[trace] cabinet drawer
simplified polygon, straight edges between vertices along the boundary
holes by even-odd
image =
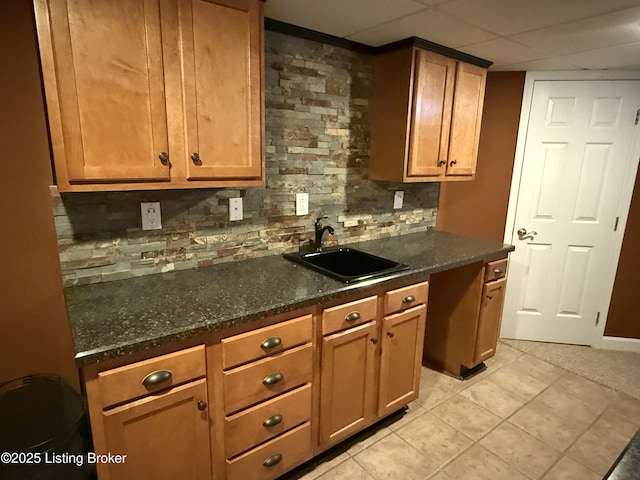
[[[327,334],[374,320],[377,316],[377,296],[372,296],[367,298],[325,309],[322,316],[322,333]]]
[[[224,373],[225,414],[229,414],[286,391],[310,382],[312,378],[313,349],[310,343],[273,356],[237,368]]]
[[[136,398],[186,382],[206,375],[205,347],[202,345],[188,349],[99,373],[98,377],[102,406],[104,408]]]
[[[428,282],[424,282],[412,285],[387,292],[384,298],[384,315],[392,313],[411,307],[426,303],[428,294]]]
[[[312,456],[310,423],[308,422],[271,441],[232,460],[227,460],[227,480],[265,480],[272,479],[283,474],[284,472],[308,459]]]
[[[227,458],[232,457],[309,420],[311,416],[311,385],[308,384],[300,388],[272,399],[232,416],[225,418],[225,452]],[[276,423],[271,426],[267,420]]]
[[[486,263],[484,281],[487,282],[499,279],[505,277],[506,275],[508,260],[507,258]]]
[[[281,352],[295,346],[312,341],[312,314],[301,317],[228,338],[222,340],[223,364],[223,369],[228,369],[272,354]]]

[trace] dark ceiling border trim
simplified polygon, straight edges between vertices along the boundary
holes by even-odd
[[[377,47],[373,47],[362,43],[320,32],[273,19],[264,17],[264,26],[266,30],[272,31],[310,40],[316,41],[351,50],[374,55],[391,51],[402,48],[415,47],[441,54],[454,59],[462,61],[485,68],[491,66],[493,62],[417,37],[411,37],[398,41]]]
[[[371,54],[375,54],[378,48],[361,43],[324,33],[265,17],[264,20],[264,26],[266,30],[272,31],[294,36],[305,39],[316,41],[351,50]]]

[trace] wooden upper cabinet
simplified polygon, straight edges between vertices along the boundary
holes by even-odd
[[[370,173],[371,179],[404,182],[422,182],[472,179],[475,172],[486,77],[486,69],[415,47],[408,47],[379,55],[375,58]]]
[[[263,66],[262,1],[255,0],[35,0],[36,17],[57,182],[60,191],[120,190],[263,185],[263,125],[262,88]]]
[[[48,6],[48,18],[39,14],[38,23],[52,140],[57,177],[60,184],[130,181],[169,181],[169,168],[157,157],[168,150],[167,126],[164,89],[159,5],[158,0],[106,1],[66,0],[49,1],[36,0],[37,9],[45,14]],[[53,50],[55,57],[47,55]]]
[[[181,19],[183,24],[192,28],[182,28],[183,37],[186,127],[188,152],[187,180],[208,179],[258,178],[262,177],[262,116],[261,77],[262,51],[260,5],[253,0],[181,0]]]
[[[407,170],[407,177],[442,176],[446,171],[449,146],[449,129],[453,99],[456,61],[427,51],[417,50],[415,54],[415,74],[409,144],[409,154]]]
[[[458,62],[456,70],[456,80],[451,124],[447,170],[447,175],[471,175],[475,174],[478,149],[486,80],[486,69],[465,63]]]

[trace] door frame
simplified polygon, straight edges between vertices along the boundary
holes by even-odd
[[[513,235],[517,205],[524,159],[524,154],[535,81],[573,81],[640,80],[640,71],[616,71],[594,70],[592,71],[536,71],[526,72],[522,106],[516,144],[514,163],[504,236],[504,242],[513,244]],[[640,159],[640,127],[637,128],[631,143],[630,153],[627,163],[625,179],[617,212],[619,218],[618,229],[614,234],[610,266],[604,274],[605,282],[605,288],[598,303],[601,315],[599,324],[596,328],[591,343],[591,347],[621,350],[640,351],[640,340],[604,336],[611,298],[632,196]]]

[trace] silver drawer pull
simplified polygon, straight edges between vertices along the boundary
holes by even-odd
[[[283,460],[283,456],[281,453],[271,455],[264,460],[263,465],[267,467],[271,467],[276,465]]]
[[[415,297],[413,295],[409,295],[405,297],[404,297],[402,301],[402,303],[406,303],[407,304],[412,303],[415,301]]]
[[[157,385],[171,380],[172,376],[172,372],[167,370],[159,370],[149,374],[142,380],[142,384],[146,387],[152,387]]]
[[[494,271],[494,274],[499,276],[504,274],[504,271],[502,269],[498,268],[497,267]]]
[[[264,349],[269,349],[277,347],[277,346],[281,345],[282,341],[280,337],[271,337],[267,339],[260,346]]]
[[[272,427],[277,425],[281,423],[283,419],[282,415],[278,414],[276,414],[271,416],[264,420],[263,425],[263,426],[268,427]]]
[[[361,318],[361,314],[359,312],[355,311],[350,313],[345,316],[345,321],[349,322],[353,322],[358,320]]]
[[[269,375],[264,378],[263,383],[263,384],[267,386],[271,386],[276,384],[281,381],[285,379],[282,373],[278,372]]]

